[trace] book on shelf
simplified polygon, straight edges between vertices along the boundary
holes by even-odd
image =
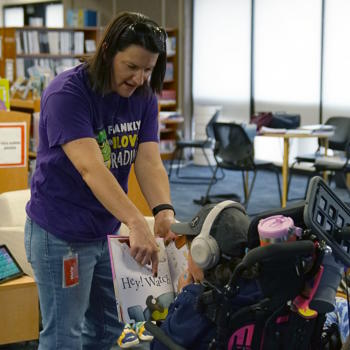
[[[173,62],[167,62],[166,66],[166,70],[164,80],[164,82],[172,82],[174,79],[174,66]]]
[[[185,243],[180,247],[176,242],[171,242],[165,246],[162,238],[156,238],[159,249],[159,261],[157,277],[153,276],[151,266],[142,266],[136,262],[130,254],[129,241],[128,237],[124,236],[110,235],[108,238],[109,249],[111,261],[114,286],[117,304],[119,319],[127,323],[132,323],[150,320],[164,320],[167,314],[169,306],[174,299],[177,291],[177,285],[179,277],[187,268],[187,259],[188,251],[187,246]]]
[[[73,48],[75,56],[76,55],[80,55],[84,54],[84,32],[82,31],[78,31],[74,32],[74,44]]]
[[[9,111],[10,110],[9,93],[9,80],[5,79],[1,78],[3,79],[0,79],[0,110],[5,110]]]
[[[166,44],[167,56],[170,57],[175,56],[176,54],[176,37],[174,36],[169,36],[168,38],[167,36]]]
[[[161,93],[159,94],[157,94],[159,104],[162,105],[169,105],[176,104],[176,90],[170,89],[163,89]]]
[[[179,112],[175,111],[160,111],[159,114],[159,120],[161,121],[183,119],[182,115]]]
[[[67,29],[57,31],[59,30],[18,30],[15,35],[16,45],[16,51],[17,55],[36,55],[40,54],[63,55],[77,55],[84,54],[84,31],[75,31]]]
[[[170,154],[174,152],[176,148],[176,140],[174,139],[161,139],[159,143],[159,150],[161,154]],[[162,129],[159,130],[162,132]]]
[[[96,50],[96,44],[95,40],[92,40],[88,39],[86,40],[85,41],[85,49],[86,53],[94,53]]]
[[[93,10],[85,9],[68,9],[66,14],[66,18],[67,24],[70,27],[96,27],[97,25],[97,11]]]
[[[46,85],[53,77],[61,72],[74,66],[80,63],[77,58],[35,58],[28,57],[24,58],[16,58],[16,76],[19,77],[30,78],[31,67],[35,67],[39,74],[43,76],[44,85]]]

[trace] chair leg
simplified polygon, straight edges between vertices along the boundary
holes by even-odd
[[[176,147],[173,153],[169,167],[168,174],[168,178],[170,179],[172,171],[174,161],[176,157],[178,152],[179,152],[179,148],[177,147]]]
[[[257,172],[257,170],[254,170],[253,177],[253,178],[250,185],[248,190],[247,195],[245,198],[245,200],[243,204],[246,209],[248,207],[248,203],[254,186],[256,178]]]
[[[214,172],[211,179],[209,184],[207,190],[206,194],[204,198],[207,200],[209,199],[209,195],[211,188],[212,187],[215,182],[216,184],[216,174],[218,170],[218,166],[216,166],[214,170]]]
[[[216,168],[216,167],[211,165],[210,162],[209,158],[205,150],[207,149],[203,148],[202,147],[202,151],[205,158],[209,167],[212,172],[213,175],[214,173],[214,172]],[[220,178],[215,176],[215,181],[216,183],[219,179],[220,180],[224,179],[225,175],[225,174],[222,168],[220,168],[221,174]]]
[[[275,172],[277,180],[278,189],[280,201],[281,207],[282,205],[282,194],[280,181],[279,172],[276,168]],[[288,195],[289,185],[290,179],[288,180],[287,191],[287,201],[288,199]]]
[[[249,192],[249,172],[241,171],[242,177],[243,189],[245,202],[247,201],[247,197]]]
[[[180,177],[179,174],[182,158],[184,154],[184,148],[179,148],[179,152],[178,163],[177,163],[178,165],[176,171],[176,176],[179,177]]]
[[[292,171],[291,171],[293,166],[292,164],[292,166],[289,172],[288,173],[287,191],[287,200],[288,202],[289,194],[289,190],[291,182],[292,176]]]

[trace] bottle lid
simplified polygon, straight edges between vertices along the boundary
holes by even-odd
[[[258,230],[260,238],[264,239],[265,238],[281,238],[286,237],[290,234],[290,230],[294,228],[294,222],[292,218],[281,215],[276,215],[260,220],[258,226]]]

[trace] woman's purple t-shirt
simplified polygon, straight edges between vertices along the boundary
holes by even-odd
[[[104,96],[94,93],[90,87],[84,66],[80,65],[61,74],[54,79],[44,92],[41,101],[41,112],[39,126],[39,143],[37,154],[36,169],[34,173],[31,185],[31,198],[26,207],[27,215],[43,228],[54,235],[67,241],[84,242],[102,239],[108,234],[116,233],[121,223],[105,209],[95,197],[78,172],[63,151],[61,145],[76,139],[90,137],[100,141],[99,137],[103,137],[105,130],[110,151],[108,166],[122,188],[127,194],[128,179],[130,168],[136,157],[139,144],[143,142],[158,142],[158,107],[156,98],[152,92],[134,93],[130,98],[124,98],[115,93],[111,93]]]

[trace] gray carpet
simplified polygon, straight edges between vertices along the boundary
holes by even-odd
[[[208,184],[198,184],[200,176],[207,176],[211,175],[209,167],[197,166],[190,164],[180,169],[180,176],[188,176],[195,177],[195,180],[188,180],[176,178],[174,168],[170,184],[172,200],[177,214],[177,219],[181,221],[191,220],[201,207],[200,205],[193,203],[193,199],[198,199],[205,195],[207,190]],[[266,171],[258,171],[254,187],[247,208],[248,214],[252,217],[261,212],[280,207],[277,183],[276,177],[274,173]],[[219,194],[236,193],[243,199],[244,198],[243,191],[242,176],[240,172],[234,171],[225,171],[225,179],[217,181],[210,191],[211,195]],[[307,176],[293,175],[289,193],[289,200],[287,205],[304,198],[307,182]],[[350,197],[345,189],[337,188],[332,183],[332,187],[337,195],[345,202],[350,202]],[[280,175],[280,182],[282,180]],[[186,181],[188,183],[181,183]]]

